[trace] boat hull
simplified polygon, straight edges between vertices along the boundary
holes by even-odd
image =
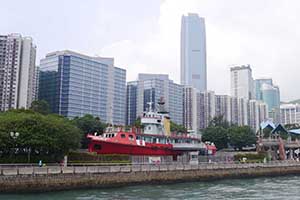
[[[137,145],[133,144],[126,144],[118,143],[103,141],[91,141],[89,145],[89,151],[91,152],[95,152],[98,154],[117,154],[138,155],[145,155],[166,156],[170,155],[170,156],[180,155],[183,153],[182,152],[174,150],[173,150],[171,145],[148,144],[144,146]]]

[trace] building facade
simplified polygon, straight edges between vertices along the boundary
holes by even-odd
[[[198,90],[195,88],[191,86],[186,86],[184,87],[183,102],[183,124],[186,128],[188,130],[192,130],[196,131],[199,129],[198,126],[198,122],[197,118],[198,116],[197,107],[198,109],[197,102],[197,98]]]
[[[252,75],[252,71],[250,65],[240,65],[242,66],[237,66],[233,67],[230,69],[231,73],[231,96],[233,97],[242,98],[246,100],[248,100],[255,99],[254,92],[254,84]]]
[[[230,123],[232,122],[231,115],[231,97],[227,95],[215,95],[215,115],[218,116],[223,116],[223,119]]]
[[[208,91],[206,92],[199,92],[197,95],[197,106],[198,104],[197,113],[197,117],[198,125],[199,129],[203,129],[208,127],[209,123],[215,116],[215,93],[212,91]]]
[[[11,34],[7,35],[0,35],[0,110],[5,111],[10,109],[23,108],[29,108],[31,104],[36,98],[36,67],[35,63],[36,57],[36,47],[31,37],[23,37],[19,34]]]
[[[125,124],[126,100],[126,70],[114,66],[113,58],[92,57],[66,50],[67,51],[59,51],[47,54],[45,58],[41,60],[40,64],[39,83],[39,99],[47,101],[51,108],[52,112],[71,118],[80,117],[86,114],[90,114],[101,119],[104,122],[123,125]]]
[[[181,85],[187,85],[191,86],[195,88],[199,91],[202,92],[207,90],[207,82],[206,49],[206,42],[205,23],[204,18],[199,17],[197,14],[189,14],[186,16],[182,16],[181,27]]]
[[[133,125],[137,118],[137,90],[138,82],[136,81],[132,81],[127,83],[126,98],[126,125]]]
[[[280,106],[280,122],[283,124],[299,124],[300,126],[300,104],[283,104],[281,105]]]
[[[270,78],[259,78],[261,79],[256,79],[254,80],[255,94],[256,100],[263,100],[261,88],[263,84],[273,85],[273,80]]]
[[[149,102],[151,102],[152,109],[158,109],[158,103],[162,97],[165,102],[165,110],[168,111],[172,121],[178,124],[183,124],[183,86],[179,84],[174,83],[173,81],[169,79],[168,75],[160,74],[138,74],[138,80],[133,84],[136,84],[136,98],[134,93],[128,93],[129,88],[134,86],[127,86],[127,102],[136,101],[135,108],[131,107],[127,107],[127,115],[132,117],[129,121],[133,122],[133,118],[136,118],[140,116],[149,109]],[[137,100],[131,100],[135,98]],[[137,112],[134,114],[135,110]]]

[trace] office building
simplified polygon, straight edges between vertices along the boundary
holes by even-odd
[[[274,85],[273,82],[273,80],[269,78],[264,78],[266,79],[256,79],[255,82],[256,99],[264,102],[268,105],[268,109],[270,120],[271,120],[276,123],[279,123],[280,121],[280,92],[279,87]]]
[[[86,114],[90,114],[96,117],[99,117],[101,121],[114,124],[125,125],[126,103],[126,70],[114,66],[114,60],[110,58],[92,57],[67,50],[64,51],[58,51],[47,54],[45,58],[41,60],[40,64],[39,85],[39,99],[47,101],[51,108],[52,112],[71,118],[80,117]]]
[[[160,74],[139,74],[138,76],[136,92],[136,108],[132,109],[127,111],[130,112],[136,109],[136,117],[142,116],[143,112],[147,111],[149,106],[148,103],[152,101],[152,109],[157,110],[158,108],[157,106],[162,97],[165,102],[165,110],[168,111],[172,121],[178,124],[183,124],[183,86],[179,84],[174,83],[173,81],[169,79],[168,75]],[[134,114],[129,113],[130,116],[134,116]],[[131,96],[127,96],[127,100],[128,98]]]
[[[23,108],[29,108],[31,104],[36,98],[36,67],[35,63],[36,57],[36,47],[31,37],[23,37],[19,34],[11,34],[7,35],[0,35],[0,111],[6,111],[10,109]]]
[[[197,14],[189,14],[186,16],[182,16],[181,27],[181,85],[187,85],[191,86],[195,88],[199,91],[202,92],[207,90],[207,82],[206,49],[206,42],[205,23],[204,18],[199,17]]]
[[[259,78],[261,79],[256,79],[254,80],[255,94],[256,100],[263,100],[261,89],[262,85],[264,84],[273,85],[273,80],[270,78]]]
[[[252,71],[250,65],[244,65],[240,66],[237,66],[233,67],[230,69],[231,73],[231,96],[233,97],[242,98],[246,100],[248,100],[255,99],[254,94],[254,84],[252,75]]]
[[[133,125],[137,118],[137,98],[137,92],[138,82],[136,81],[132,81],[127,83],[126,100],[126,125]]]
[[[300,125],[300,104],[281,104],[280,107],[280,122],[283,124],[296,124]]]
[[[268,84],[262,84],[261,89],[261,94],[263,103],[264,101],[268,106],[268,110],[270,119],[275,123],[279,123],[280,121],[280,94],[279,87],[277,86],[272,85]]]

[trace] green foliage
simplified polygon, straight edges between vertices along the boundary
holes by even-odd
[[[34,111],[35,112],[37,112],[45,115],[50,113],[50,107],[48,103],[46,102],[48,101],[42,100],[36,100],[32,102],[30,109]]]
[[[13,157],[16,155],[26,155],[30,153],[33,156],[47,156],[60,157],[71,149],[75,149],[78,148],[80,139],[80,130],[76,127],[66,118],[55,115],[43,115],[34,111],[22,110],[13,110],[0,114],[0,157]],[[15,139],[10,136],[10,132],[18,132],[19,136]]]
[[[266,127],[263,131],[263,138],[269,138],[270,137],[272,133],[270,132],[272,132],[272,128],[268,127]]]
[[[285,127],[287,130],[295,129],[299,129],[300,128],[300,124],[296,124],[298,123],[294,124],[286,124]]]
[[[141,123],[141,118],[139,117],[135,120],[134,125],[136,128],[143,128],[143,125]]]
[[[248,160],[245,162],[258,161],[262,162],[267,156],[265,153],[240,153],[235,155],[234,156],[234,160],[236,161],[240,161],[244,158],[245,158]]]
[[[100,154],[84,152],[70,152],[68,155],[68,159],[70,163],[130,163],[130,159],[129,155],[110,154]]]
[[[211,127],[222,127],[226,129],[230,127],[230,126],[229,122],[224,119],[223,115],[219,115],[221,116],[216,116],[210,121],[208,126]]]
[[[202,141],[207,141],[214,142],[218,150],[222,149],[227,147],[228,141],[228,133],[227,129],[223,128],[224,127],[217,126],[215,127],[211,126],[205,129],[204,130],[202,136]]]
[[[94,117],[91,115],[87,114],[82,117],[75,117],[72,121],[74,125],[78,127],[81,131],[81,148],[87,148],[88,144],[88,139],[86,138],[87,134],[94,134],[96,131],[98,134],[102,134],[107,125],[104,123],[102,123],[98,117]]]
[[[187,129],[182,125],[177,124],[171,121],[170,122],[170,128],[171,132],[175,132],[186,133],[187,131]]]
[[[256,143],[256,138],[255,134],[249,126],[232,126],[232,127],[228,129],[229,142],[232,146],[241,150],[242,148],[243,147],[251,145]]]
[[[230,124],[222,117],[224,116],[216,116],[210,121],[209,126],[205,129],[203,131],[202,137],[202,141],[207,141],[214,142],[218,150],[225,148],[227,148],[229,144],[234,147],[240,149],[243,147],[257,143],[256,142],[256,137],[254,133],[250,127],[248,126],[234,126],[236,125],[230,126]]]

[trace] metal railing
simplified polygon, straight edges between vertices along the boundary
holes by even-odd
[[[212,163],[202,163],[196,164],[180,163],[146,164],[119,165],[110,165],[80,166],[69,166],[65,167],[59,166],[45,166],[43,167],[15,165],[13,166],[0,166],[0,176],[37,175],[43,175],[66,174],[89,174],[112,173],[124,173],[137,172],[160,171],[188,170],[211,170],[234,169],[257,168],[289,167],[300,167],[300,162],[292,161],[272,161],[265,163],[228,163],[224,162]]]

